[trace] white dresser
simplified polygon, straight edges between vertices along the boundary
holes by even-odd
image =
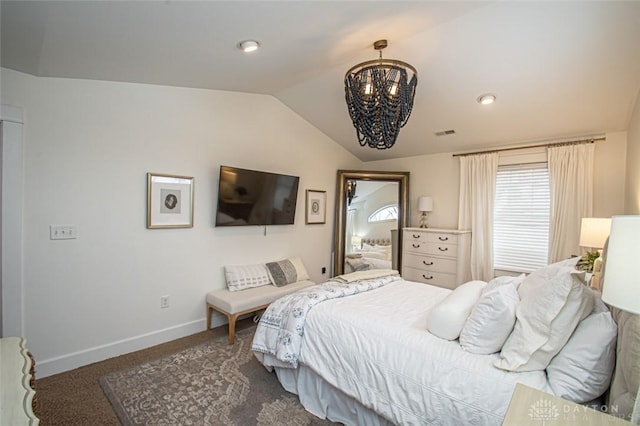
[[[404,228],[403,236],[402,268],[401,273],[403,278],[410,281],[417,281],[452,289],[471,279],[470,270],[470,253],[471,231],[428,228]]]

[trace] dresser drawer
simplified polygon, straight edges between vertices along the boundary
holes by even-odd
[[[454,234],[442,233],[428,233],[427,238],[428,242],[435,243],[457,244],[458,240],[458,235]]]
[[[417,243],[437,243],[458,244],[458,234],[432,232],[408,231],[404,235],[406,241],[411,241]]]
[[[457,255],[457,245],[453,244],[437,243],[410,241],[404,241],[405,253],[412,253],[428,255],[443,256],[455,258]]]
[[[426,271],[431,271],[449,273],[455,274],[457,270],[457,263],[455,259],[449,259],[427,256],[416,255],[406,253],[404,261],[405,266]]]
[[[405,240],[403,244],[404,244],[404,252],[423,254],[428,254],[428,244],[426,241],[410,240]]]
[[[456,274],[445,273],[421,270],[409,267],[403,269],[403,279],[410,281],[420,282],[450,289],[454,289],[457,285]]]

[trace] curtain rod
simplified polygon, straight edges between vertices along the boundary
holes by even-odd
[[[490,153],[506,151],[518,150],[531,148],[544,147],[554,147],[568,145],[573,145],[587,143],[593,143],[597,141],[602,141],[606,140],[606,137],[599,137],[597,138],[592,138],[569,141],[561,142],[552,142],[544,144],[540,144],[523,146],[519,146],[511,148],[505,148],[490,150],[474,152],[465,153],[453,154],[453,157],[473,155]]]

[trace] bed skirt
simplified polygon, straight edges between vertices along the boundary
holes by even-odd
[[[275,368],[278,379],[286,391],[296,394],[304,408],[309,412],[320,418],[342,423],[346,425],[392,426],[393,424],[357,401],[331,385],[309,368],[301,363],[297,369],[285,368]]]

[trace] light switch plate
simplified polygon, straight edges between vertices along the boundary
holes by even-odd
[[[75,225],[50,225],[50,240],[72,239],[76,239],[78,235],[77,226]]]

